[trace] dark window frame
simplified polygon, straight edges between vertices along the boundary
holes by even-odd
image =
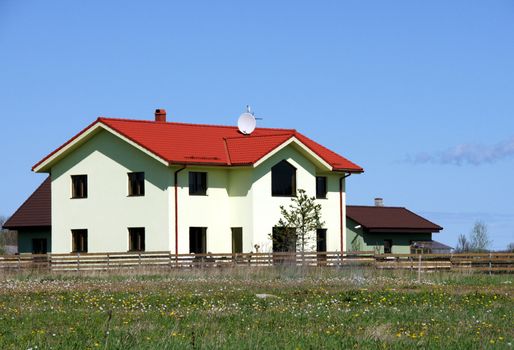
[[[276,164],[271,168],[271,195],[274,197],[295,197],[297,192],[296,173],[296,168],[284,159]],[[290,173],[286,172],[290,171]]]
[[[71,175],[71,198],[74,199],[83,199],[88,198],[88,176],[84,174],[80,174],[82,175]]]
[[[143,172],[132,172],[128,173],[128,196],[131,197],[136,197],[145,196],[145,173]]]
[[[316,198],[319,199],[327,199],[327,177],[325,176],[316,176]]]
[[[202,172],[190,171],[188,177],[189,175],[189,195],[196,196],[207,196],[208,183],[207,172]]]
[[[71,230],[72,234],[72,253],[87,253],[88,251],[88,230],[86,229],[73,229]]]
[[[146,247],[146,241],[145,243],[146,236],[146,232],[145,227],[130,227],[129,229],[128,227],[129,239],[129,244],[128,251],[131,252],[144,252]]]

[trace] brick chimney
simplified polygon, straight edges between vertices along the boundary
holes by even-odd
[[[158,122],[166,122],[166,110],[164,109],[156,109],[155,112],[155,121]]]
[[[374,199],[375,203],[375,206],[378,207],[383,207],[384,205],[383,198],[378,197]]]

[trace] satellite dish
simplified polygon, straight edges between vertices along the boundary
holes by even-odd
[[[241,133],[246,135],[250,135],[255,129],[256,125],[256,119],[254,115],[250,111],[250,109],[248,105],[247,107],[247,112],[242,113],[239,117],[238,122],[238,128]]]

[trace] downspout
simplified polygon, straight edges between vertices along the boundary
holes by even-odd
[[[174,172],[174,184],[175,204],[175,257],[177,260],[178,256],[178,173],[186,168],[185,164],[183,167],[179,169]]]
[[[352,175],[349,173],[339,179],[339,185],[340,205],[340,245],[341,257],[343,256],[344,248],[344,233],[345,227],[343,227],[343,180]]]

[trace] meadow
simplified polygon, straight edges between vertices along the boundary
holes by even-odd
[[[415,273],[397,271],[355,270],[328,268],[297,269],[293,268],[235,268],[226,270],[220,269],[161,271],[136,271],[119,273],[59,274],[0,274],[0,349],[308,349],[511,349],[514,341],[514,275],[456,274],[444,272],[424,273],[420,282]]]

